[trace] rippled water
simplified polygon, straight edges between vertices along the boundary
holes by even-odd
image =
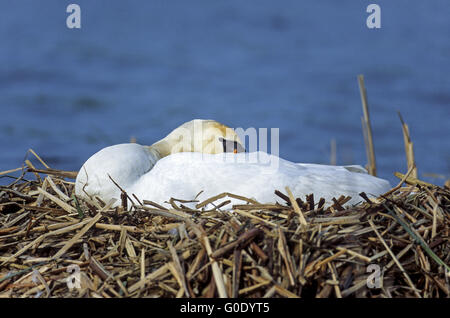
[[[364,73],[368,92],[379,174],[393,181],[392,172],[406,170],[401,126],[396,110],[401,112],[411,131],[420,177],[442,184],[444,179],[427,178],[423,173],[436,173],[450,178],[450,76],[450,1],[376,1],[382,7],[382,29],[370,31],[365,25],[367,1],[161,1],[73,1],[82,7],[82,30],[71,30],[65,27],[67,1],[22,1],[3,3],[0,19],[0,171],[20,166],[28,149],[33,148],[52,168],[77,170],[90,155],[105,146],[129,141],[133,136],[142,144],[150,144],[163,137],[179,124],[194,118],[212,118],[234,127],[280,127],[280,156],[292,161],[330,163],[330,139],[336,139],[338,164],[364,164],[366,160],[361,124],[362,111],[356,76]]]

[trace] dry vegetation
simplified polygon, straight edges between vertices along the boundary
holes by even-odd
[[[116,208],[95,198],[85,202],[73,196],[73,179],[76,173],[47,169],[38,170],[27,160],[21,174],[8,185],[0,187],[0,297],[450,297],[448,266],[450,262],[450,190],[420,181],[409,176],[413,168],[402,179],[399,185],[377,200],[371,200],[361,193],[362,204],[352,207],[343,207],[348,197],[337,198],[331,207],[324,208],[323,201],[313,197],[294,198],[288,189],[280,189],[278,203],[269,205],[241,197],[242,205],[213,205],[219,198],[237,196],[226,193],[197,204],[195,209],[187,208],[182,200],[170,199],[171,208],[167,209],[151,202],[132,199],[136,203],[128,207],[124,199],[122,206]],[[378,264],[381,271],[381,286],[370,288],[370,283],[377,283],[368,276],[375,273],[369,264]],[[78,283],[80,288],[70,288]]]

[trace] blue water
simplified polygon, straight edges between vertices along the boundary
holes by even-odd
[[[357,74],[364,74],[368,93],[379,175],[396,182],[392,172],[406,170],[402,131],[397,111],[401,112],[410,129],[420,177],[440,184],[450,177],[450,35],[450,0],[418,1],[376,1],[381,7],[382,29],[372,31],[366,27],[366,6],[375,1],[272,1],[219,1],[97,1],[79,0],[32,1],[16,0],[2,3],[0,14],[0,171],[20,167],[28,149],[33,148],[52,168],[77,170],[89,156],[105,146],[127,142],[134,136],[140,144],[150,144],[160,139],[181,123],[196,118],[213,118],[232,127],[280,128],[280,153],[283,158],[299,162],[330,163],[330,140],[337,140],[337,164],[366,164],[366,157],[361,126],[362,111],[357,81]],[[81,31],[66,28],[66,6],[70,3],[80,4],[82,16]],[[428,173],[441,174],[443,178],[429,178]]]

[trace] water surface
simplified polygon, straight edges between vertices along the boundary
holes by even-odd
[[[436,173],[450,178],[450,78],[448,74],[450,67],[450,2],[442,0],[428,1],[376,1],[382,7],[382,29],[370,30],[365,26],[367,1],[236,1],[76,1],[82,9],[82,30],[70,30],[65,25],[67,1],[19,1],[4,3],[0,15],[0,171],[21,166],[27,149],[32,148],[53,168],[77,170],[90,155],[108,145],[127,142],[134,136],[142,144],[150,144],[160,139],[181,123],[196,118],[212,118],[234,127],[280,127],[280,153],[283,158],[298,162],[330,163],[330,140],[337,140],[337,164],[366,164],[366,158],[361,123],[362,111],[356,76],[364,73],[368,93],[379,175],[395,182],[392,172],[406,170],[402,131],[397,111],[401,112],[411,131],[420,178],[443,184],[444,179],[429,178],[423,173]]]

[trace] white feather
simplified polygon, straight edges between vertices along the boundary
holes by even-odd
[[[163,205],[172,197],[177,199],[192,200],[202,191],[198,199],[200,201],[224,192],[228,192],[255,199],[261,203],[272,203],[282,200],[274,194],[275,189],[284,192],[286,185],[290,188],[295,196],[303,199],[308,194],[313,193],[316,200],[323,197],[329,205],[333,197],[344,195],[353,197],[347,204],[356,204],[362,200],[358,193],[365,191],[368,195],[378,196],[388,191],[391,187],[388,181],[366,174],[361,166],[348,167],[294,163],[263,152],[234,154],[230,153],[206,154],[195,152],[182,152],[169,155],[161,159],[147,147],[134,144],[122,144],[103,149],[88,160],[81,169],[74,186],[78,196],[97,195],[106,202],[113,198],[120,199],[120,191],[110,179],[109,174],[130,196],[134,194],[141,200],[150,200]],[[233,198],[232,203],[244,203]]]

